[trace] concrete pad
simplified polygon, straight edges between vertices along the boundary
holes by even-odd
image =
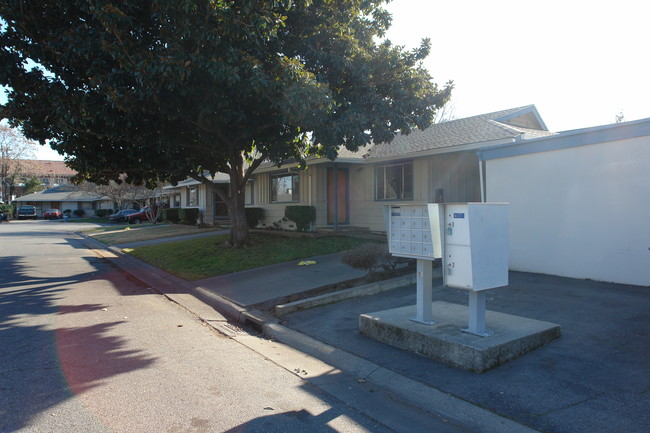
[[[557,324],[486,310],[486,322],[488,330],[494,332],[492,336],[482,337],[460,331],[467,327],[467,306],[438,301],[432,304],[434,319],[438,322],[433,325],[426,325],[409,320],[417,315],[415,305],[371,313],[361,314],[359,318],[359,330],[364,335],[402,349],[432,358],[463,369],[479,373],[486,371],[518,357],[559,337],[561,328]]]

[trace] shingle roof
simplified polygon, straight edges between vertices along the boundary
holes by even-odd
[[[392,157],[465,145],[484,143],[513,138],[524,134],[542,136],[554,134],[547,130],[533,105],[521,107],[455,120],[435,124],[424,130],[416,130],[407,135],[399,135],[390,143],[375,144],[366,155],[366,159]]]
[[[64,161],[40,160],[21,160],[20,162],[22,166],[22,172],[28,175],[40,177],[70,177],[76,175],[77,172],[68,167]]]
[[[109,197],[81,190],[77,187],[73,185],[64,185],[54,188],[30,194],[16,198],[16,201],[23,202],[40,202],[63,201],[70,201],[74,202],[79,201],[94,201],[111,200]]]
[[[416,130],[407,135],[399,135],[390,143],[370,144],[361,148],[355,152],[348,150],[342,146],[335,161],[353,163],[371,162],[374,158],[381,159],[407,156],[414,153],[433,151],[440,149],[448,149],[465,145],[480,145],[515,138],[524,135],[528,138],[542,137],[556,134],[548,131],[534,105],[529,105],[435,124],[424,130]],[[259,166],[256,173],[277,169],[276,164],[267,161]],[[325,163],[330,161],[323,158],[312,157],[307,159],[309,164]],[[189,179],[178,184],[180,186],[198,184],[198,182]],[[285,165],[295,164],[295,161],[289,161]],[[228,183],[230,179],[226,177],[223,182]],[[223,181],[219,179],[214,182]]]

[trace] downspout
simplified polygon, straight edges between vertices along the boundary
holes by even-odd
[[[486,200],[485,195],[484,168],[484,162],[482,158],[482,153],[480,150],[477,152],[478,158],[479,170],[480,192],[480,198],[481,202],[485,202]]]

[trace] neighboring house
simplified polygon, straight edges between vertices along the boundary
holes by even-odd
[[[650,125],[649,119],[556,133],[549,132],[535,107],[531,105],[437,124],[425,130],[398,137],[391,143],[371,145],[357,152],[341,151],[335,162],[324,159],[309,160],[307,170],[299,170],[296,163],[279,167],[264,163],[254,172],[247,196],[247,205],[264,208],[265,215],[262,225],[269,226],[282,219],[286,205],[313,205],[316,209],[315,228],[356,227],[384,232],[383,206],[395,203],[493,201],[510,203],[510,269],[650,287]],[[204,210],[204,222],[210,223],[225,215],[213,211],[221,206],[196,182],[189,182],[182,193],[181,206],[185,207],[192,196],[195,207]],[[216,180],[220,188],[227,188],[228,180],[225,176]]]
[[[91,216],[95,215],[95,210],[100,209],[112,209],[113,205],[112,200],[108,197],[81,190],[73,184],[61,186],[16,198],[16,207],[23,205],[35,205],[38,217],[42,217],[44,211],[54,208],[63,211],[81,209],[85,211],[85,216]]]
[[[517,142],[484,150],[479,154],[486,167],[486,200],[510,202],[510,269],[515,270],[644,286],[650,286],[650,118],[636,121],[562,132],[550,137]]]
[[[295,162],[278,167],[272,164],[262,164],[255,172],[246,193],[246,205],[265,209],[262,226],[270,226],[282,219],[286,205],[313,205],[316,209],[315,227],[322,228],[360,227],[374,231],[384,231],[383,205],[402,201],[427,202],[479,201],[481,197],[481,169],[476,151],[479,149],[513,142],[520,138],[551,136],[534,105],[522,107],[436,124],[423,131],[415,131],[405,136],[399,136],[390,144],[370,145],[354,153],[342,148],[335,162],[325,159],[309,159],[307,170],[300,170]],[[181,207],[196,207],[203,211],[204,221],[209,224],[228,217],[224,207],[206,187],[190,179],[176,186]],[[218,187],[228,189],[228,176],[220,175],[214,180]]]
[[[47,188],[52,188],[57,186],[66,185],[70,183],[72,177],[78,173],[66,165],[64,161],[34,160],[29,161],[30,172],[25,174],[30,177],[36,177],[40,179],[42,185]]]
[[[226,205],[219,197],[216,192],[211,191],[199,182],[193,179],[189,179],[178,183],[176,186],[168,186],[164,188],[165,194],[165,204],[172,208],[196,208],[200,210],[200,217],[201,221],[211,224],[228,220],[228,214]],[[218,173],[212,179],[215,188],[219,188],[227,194],[229,186],[229,176],[222,173]],[[252,186],[252,180],[249,184],[250,188],[246,188],[246,205],[253,205]]]
[[[11,164],[18,164],[17,169],[12,171],[10,167],[10,172],[18,172],[16,182],[13,186],[13,195],[18,198],[25,193],[25,181],[34,177],[39,179],[42,186],[47,189],[69,184],[71,179],[77,172],[66,166],[64,161],[34,160],[21,160],[19,161],[10,161]]]

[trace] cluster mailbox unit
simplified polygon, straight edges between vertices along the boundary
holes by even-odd
[[[386,210],[389,247],[389,252],[395,256],[417,258],[417,301],[415,321],[429,324],[435,323],[431,309],[432,285],[431,260],[442,259],[442,271],[444,284],[449,287],[469,290],[468,328],[463,331],[482,336],[490,335],[485,326],[485,290],[508,285],[508,208],[506,203],[438,203],[434,204],[389,205]]]

